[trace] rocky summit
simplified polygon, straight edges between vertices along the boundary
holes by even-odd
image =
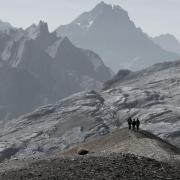
[[[138,70],[149,66],[154,64],[154,63],[167,61],[176,60],[180,57],[178,54],[172,52],[165,50],[155,43],[141,28],[137,27],[134,23],[130,18],[127,11],[119,6],[114,6],[101,2],[94,7],[91,11],[82,13],[82,14],[69,24],[61,26],[55,30],[59,36],[68,36],[73,43],[79,47],[91,49],[98,53],[103,59],[106,64],[110,67],[116,72],[120,69],[127,69]]]

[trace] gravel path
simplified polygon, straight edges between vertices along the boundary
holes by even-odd
[[[124,180],[128,179],[129,180],[154,180],[158,179],[163,180],[180,180],[180,169],[174,166],[171,166],[165,163],[161,163],[157,161],[148,158],[140,157],[135,156],[131,154],[110,154],[112,155],[90,156],[78,156],[58,157],[54,158],[35,161],[30,163],[28,167],[6,171],[0,173],[0,179],[3,180],[65,180],[114,180],[118,179]]]

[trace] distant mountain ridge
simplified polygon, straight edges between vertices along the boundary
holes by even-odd
[[[120,69],[131,69],[135,70],[144,68],[155,63],[165,61],[176,60],[180,57],[177,54],[165,51],[153,42],[141,29],[136,27],[133,22],[129,19],[128,13],[119,6],[114,6],[106,4],[104,2],[100,2],[93,10],[82,14],[71,23],[67,25],[60,26],[56,31],[58,35],[63,36],[69,37],[72,42],[77,46],[86,48],[91,49],[98,53],[103,59],[105,63],[115,71],[117,71]]]
[[[153,41],[165,50],[168,51],[174,52],[175,53],[180,54],[180,43],[177,38],[173,35],[169,34],[163,34],[158,36],[157,36],[153,38]]]
[[[0,84],[0,98],[4,99],[0,104],[2,108],[2,115],[6,112],[8,112],[8,116],[3,118],[7,118],[16,115],[20,115],[31,111],[41,105],[56,101],[73,93],[88,89],[95,89],[100,88],[105,81],[111,78],[111,70],[105,66],[99,55],[89,50],[80,49],[73,45],[67,37],[57,37],[55,32],[51,33],[49,32],[47,23],[40,21],[38,25],[33,24],[25,30],[21,29],[14,29],[7,33],[0,33],[0,73],[3,72],[4,80],[2,77]],[[28,89],[22,89],[22,85],[15,84],[15,82],[23,82],[30,83],[26,76],[22,75],[21,79],[18,74],[22,72],[26,73],[35,81],[31,83],[40,84]],[[18,94],[14,93],[17,91],[22,92]],[[34,97],[31,92],[35,91]],[[7,72],[3,70],[7,68]],[[11,72],[11,71],[13,72],[13,77]],[[10,99],[7,102],[6,99]]]
[[[11,24],[7,22],[2,22],[4,21],[0,20],[0,32],[8,32],[13,29],[15,29]]]

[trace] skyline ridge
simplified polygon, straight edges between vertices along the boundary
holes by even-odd
[[[39,8],[42,4],[42,0],[38,1],[35,7],[33,1],[24,3],[22,0],[18,0],[18,4],[21,9],[19,12],[17,7],[15,10],[12,5],[11,7],[8,6],[11,1],[7,0],[6,2],[2,2],[1,5],[0,18],[2,21],[11,23],[14,27],[21,27],[25,29],[31,24],[36,23],[41,20],[42,20],[48,23],[50,31],[54,31],[59,25],[68,24],[76,17],[82,13],[88,11],[98,4],[102,3],[114,6],[118,5],[119,6],[126,11],[127,11],[130,17],[135,23],[137,27],[141,27],[146,33],[153,37],[162,34],[168,34],[166,33],[173,34],[180,41],[180,35],[178,29],[179,20],[178,19],[178,4],[177,0],[173,1],[169,6],[169,10],[167,14],[167,9],[168,1],[161,4],[162,0],[161,0],[156,3],[157,7],[155,5],[151,0],[148,0],[146,5],[140,0],[136,0],[130,3],[129,0],[120,2],[116,0],[103,0],[105,1],[94,0],[90,2],[85,3],[80,0],[75,1],[77,2],[69,2],[62,0],[59,2],[54,3],[57,0],[53,0],[51,4],[48,0],[44,5],[43,9],[39,10]],[[17,4],[16,0],[10,3]],[[20,18],[20,14],[22,15],[24,11],[24,16]],[[159,14],[159,17],[155,18],[155,15]],[[55,8],[54,4],[58,4]],[[167,16],[161,16],[165,14]],[[33,9],[33,14],[31,13]],[[152,27],[152,23],[154,24]]]

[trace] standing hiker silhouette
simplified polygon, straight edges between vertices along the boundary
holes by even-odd
[[[136,125],[136,121],[137,120],[133,119],[132,124],[133,130],[135,130]]]
[[[132,118],[130,116],[127,121],[128,123],[129,131],[131,129],[132,123]]]
[[[139,130],[140,122],[138,118],[137,118],[136,122],[136,126],[137,132]]]

